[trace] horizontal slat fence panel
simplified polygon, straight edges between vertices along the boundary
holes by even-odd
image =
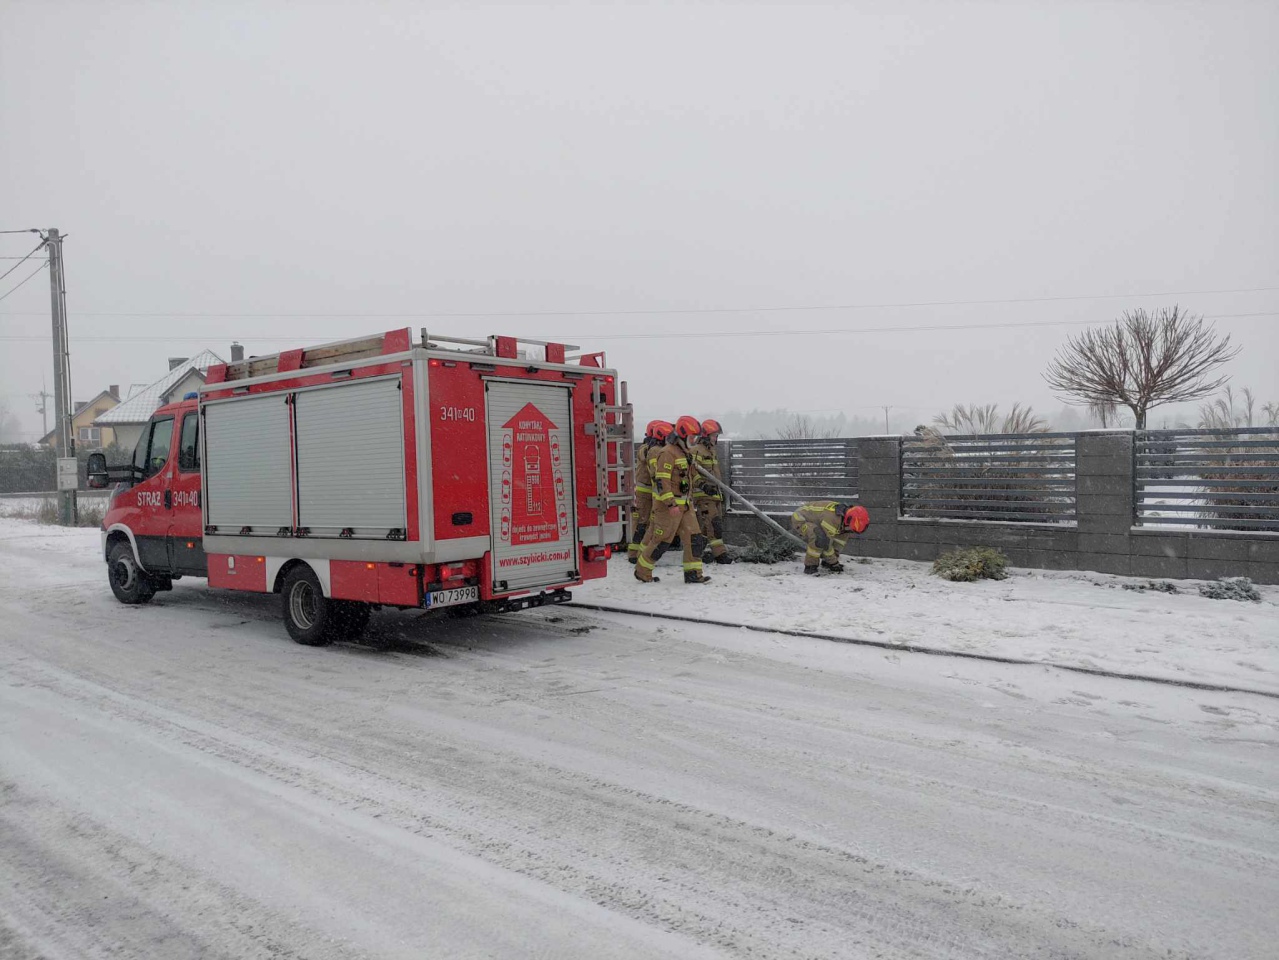
[[[1144,526],[1180,525],[1207,529],[1279,532],[1279,426],[1220,431],[1170,430],[1138,431],[1134,438],[1136,522]]]
[[[901,474],[902,513],[909,517],[1073,524],[1076,520],[1076,434],[1047,433],[1022,435],[912,436],[903,438]]]
[[[851,503],[858,499],[858,440],[849,438],[803,440],[737,440],[721,443],[721,461],[730,485],[760,509],[773,514],[789,514],[805,503],[821,500],[834,500]],[[729,510],[738,512],[744,509],[734,501]]]

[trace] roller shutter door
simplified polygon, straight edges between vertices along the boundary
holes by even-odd
[[[573,483],[572,424],[569,389],[557,386],[493,381],[486,383],[490,500],[492,515],[492,578],[497,594],[548,586],[573,580],[578,569],[577,523]]]
[[[234,534],[249,526],[253,534],[275,535],[281,527],[292,528],[289,410],[284,393],[207,404],[204,408],[204,495],[207,505],[207,522],[217,527],[220,534]]]
[[[314,536],[337,536],[347,529],[352,537],[385,539],[391,531],[406,531],[406,507],[403,420],[399,378],[351,382],[295,394],[295,427],[297,440],[298,524]]]

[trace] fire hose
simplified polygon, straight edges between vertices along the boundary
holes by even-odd
[[[751,512],[758,517],[779,534],[798,545],[802,549],[807,549],[808,545],[805,541],[783,527],[723,481],[699,465],[693,464],[702,476],[715,484],[726,493],[737,500]]]

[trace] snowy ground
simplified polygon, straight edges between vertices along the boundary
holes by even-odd
[[[63,530],[0,519],[0,956],[8,960],[114,958],[746,958],[1270,958],[1279,933],[1279,699],[1204,691],[571,609],[456,622],[402,614],[376,615],[368,643],[310,650],[288,641],[273,598],[214,593],[186,580],[145,608],[125,608],[111,599],[93,530]],[[862,598],[876,577],[910,579],[910,568],[876,563],[834,589]],[[1036,585],[1021,579],[951,595],[972,599]],[[682,584],[662,584],[654,594],[691,609]],[[1205,608],[1223,618],[1248,612],[1219,602]],[[800,613],[813,605],[806,592],[785,602]],[[1109,602],[1118,593],[1078,584]],[[713,583],[696,603],[716,604]]]
[[[848,557],[845,573],[805,577],[799,562],[767,566],[743,564],[707,567],[712,583],[702,588],[685,587],[679,567],[662,564],[659,584],[643,587],[633,579],[629,565],[616,558],[611,576],[574,591],[576,600],[638,610],[657,609],[731,622],[998,655],[1238,687],[1279,692],[1279,586],[1259,586],[1262,603],[1211,600],[1198,596],[1199,581],[1174,581],[1180,593],[1137,592],[1122,588],[1150,581],[1089,573],[1012,569],[1008,580],[953,584],[930,575],[928,563],[874,559],[862,564]]]

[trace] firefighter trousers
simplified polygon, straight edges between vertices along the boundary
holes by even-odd
[[[633,559],[637,557],[641,549],[651,519],[653,500],[652,491],[636,491],[632,514],[632,531],[628,547],[628,556]]]
[[[802,521],[792,518],[791,524],[792,530],[806,541],[805,568],[816,568],[821,563],[829,566],[839,563],[839,557],[847,541],[844,537],[830,537],[820,524],[812,521]]]
[[[652,581],[656,563],[670,547],[676,536],[680,537],[683,549],[683,568],[686,574],[691,572],[701,576],[704,567],[700,557],[707,544],[700,534],[694,512],[685,504],[680,506],[677,515],[659,504],[655,508],[640,551],[635,572],[636,578],[644,582]]]
[[[723,538],[724,501],[713,496],[697,497],[694,501],[701,533],[708,543],[714,557],[718,558],[727,553]]]

